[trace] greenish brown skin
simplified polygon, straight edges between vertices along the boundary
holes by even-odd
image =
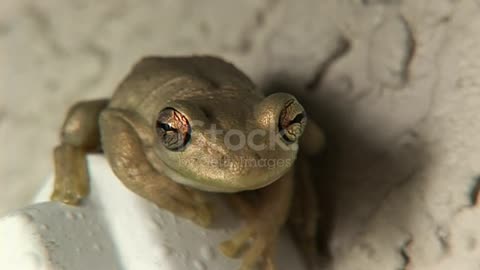
[[[62,130],[61,143],[54,151],[55,167],[55,188],[51,199],[69,204],[77,204],[88,192],[88,175],[85,156],[90,153],[102,148],[114,172],[126,187],[160,207],[192,221],[202,226],[208,226],[212,220],[212,213],[205,196],[206,192],[223,192],[230,203],[248,224],[231,239],[221,244],[220,249],[226,255],[232,257],[243,256],[242,269],[275,269],[272,258],[273,248],[279,231],[289,218],[295,236],[311,267],[316,265],[315,238],[318,213],[312,179],[309,175],[307,166],[299,165],[309,156],[319,152],[323,144],[323,133],[313,122],[297,121],[295,117],[303,113],[303,108],[293,96],[281,92],[265,97],[241,71],[219,58],[205,57],[146,58],[139,62],[118,88],[110,100],[80,102],[73,106],[67,116]],[[284,127],[287,132],[287,141],[281,139],[277,141],[292,148],[279,147],[255,150],[250,147],[235,149],[225,143],[224,134],[212,136],[210,129],[212,125],[225,132],[234,129],[247,135],[260,130],[268,132],[273,128]],[[164,135],[166,131],[159,128],[160,112],[172,107],[181,116],[182,121],[167,122],[175,126],[181,123],[188,123],[190,137],[181,149],[171,149],[171,141],[166,142]],[[287,161],[279,165],[266,167],[258,166],[245,166],[244,160],[257,161],[262,159]],[[271,145],[272,136],[255,136],[255,144]],[[302,174],[294,174],[294,169],[302,167]],[[296,150],[300,144],[300,153]],[[173,140],[177,143],[184,140]]]

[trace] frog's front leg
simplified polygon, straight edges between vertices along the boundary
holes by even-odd
[[[295,165],[296,169],[295,182],[295,193],[292,202],[292,206],[288,221],[290,228],[295,240],[306,260],[309,269],[320,269],[326,261],[323,257],[319,256],[318,242],[318,228],[322,215],[320,208],[316,181],[320,180],[313,177],[311,165],[308,158],[318,155],[325,145],[325,137],[322,131],[315,122],[309,121],[300,142],[300,152]]]
[[[98,122],[99,114],[108,105],[108,100],[96,100],[92,101],[80,102],[71,107],[68,113],[61,130],[61,144],[54,149],[54,164],[55,168],[54,189],[51,199],[57,201],[69,204],[78,204],[81,199],[88,193],[88,187],[89,183],[86,162],[86,153],[99,150],[100,144]]]
[[[108,109],[101,113],[100,121],[100,125],[103,149],[115,174],[123,183],[128,188],[137,194],[156,204],[160,208],[167,210],[181,217],[187,218],[200,225],[207,226],[211,223],[211,211],[203,198],[202,194],[197,191],[189,189],[173,181],[152,166],[145,153],[145,146],[141,143],[147,141],[154,143],[148,130],[148,125],[134,113],[116,109]]]
[[[223,242],[220,246],[221,251],[227,256],[236,258],[243,249],[248,246],[243,255],[242,270],[247,270],[256,269],[255,266],[261,266],[261,268],[271,270],[275,269],[273,258],[277,237],[287,218],[291,202],[293,190],[293,169],[280,179],[268,186],[257,191],[252,191],[258,195],[258,201],[248,197],[251,192],[247,192],[240,194],[227,195],[232,205],[247,221],[246,227],[243,228],[230,240]]]

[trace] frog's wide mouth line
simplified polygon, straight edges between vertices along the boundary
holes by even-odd
[[[286,172],[279,173],[272,175],[268,180],[264,181],[257,182],[255,185],[243,186],[238,185],[230,186],[227,184],[220,181],[215,181],[211,179],[204,179],[196,177],[189,176],[182,173],[173,168],[167,163],[163,162],[164,164],[165,174],[174,181],[178,183],[199,189],[205,191],[209,192],[232,193],[238,192],[258,189],[269,185],[282,177]]]

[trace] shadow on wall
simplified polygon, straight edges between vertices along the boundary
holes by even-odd
[[[319,87],[313,92],[308,90],[292,92],[291,89],[298,89],[298,82],[283,75],[269,79],[265,89],[267,94],[275,92],[289,92],[295,95],[304,106],[309,115],[309,119],[317,122],[325,132],[327,143],[325,151],[320,155],[311,160],[311,165],[314,171],[314,179],[317,186],[321,213],[319,228],[318,246],[321,254],[331,258],[338,245],[351,246],[357,237],[362,234],[375,214],[382,208],[384,202],[396,189],[401,188],[405,189],[401,196],[405,196],[405,202],[394,216],[392,223],[397,222],[408,225],[410,215],[416,210],[408,199],[422,183],[408,184],[414,181],[422,181],[422,177],[416,177],[426,163],[428,155],[427,148],[415,132],[407,130],[390,141],[379,137],[382,123],[374,124],[374,129],[369,119],[355,120],[349,106],[351,100],[333,87]],[[368,122],[369,128],[362,129],[363,121]],[[382,231],[395,231],[395,228],[386,228]],[[409,258],[404,258],[407,265]]]

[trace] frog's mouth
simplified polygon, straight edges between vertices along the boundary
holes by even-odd
[[[209,192],[230,193],[252,190],[258,189],[269,185],[277,180],[287,173],[285,171],[279,170],[275,170],[275,173],[271,174],[267,176],[263,176],[263,181],[255,181],[245,185],[235,184],[231,184],[235,181],[230,181],[227,184],[225,181],[221,181],[210,179],[206,179],[189,176],[187,176],[170,167],[167,163],[164,163],[164,171],[165,175],[171,179],[171,180],[183,185],[189,186],[200,190]],[[237,182],[241,183],[244,181],[236,181]]]

